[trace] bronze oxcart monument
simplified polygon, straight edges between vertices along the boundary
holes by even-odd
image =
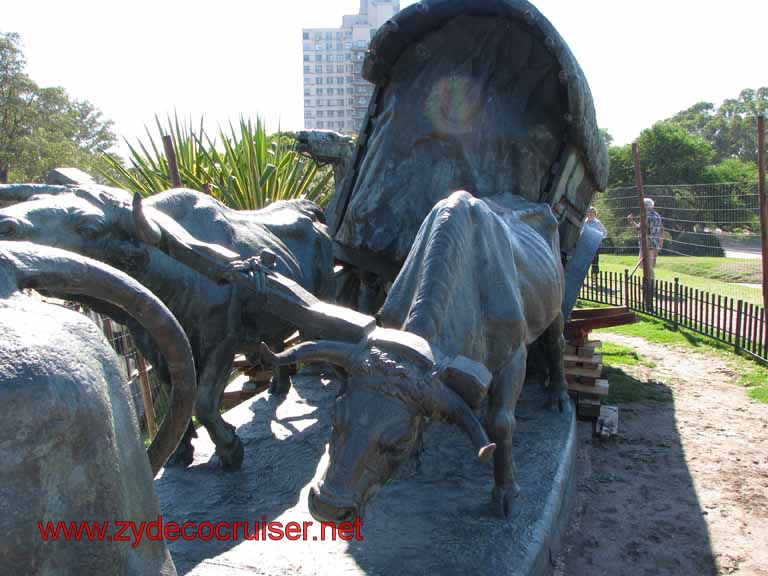
[[[575,417],[564,388],[563,325],[596,245],[580,228],[593,194],[606,186],[608,153],[597,127],[589,88],[575,59],[552,25],[528,2],[508,0],[424,0],[399,13],[374,36],[364,64],[364,76],[376,86],[356,146],[331,134],[299,133],[302,150],[334,164],[336,193],[326,215],[309,202],[286,202],[249,215],[232,215],[203,194],[179,189],[145,202],[93,184],[53,187],[8,186],[0,190],[0,202],[15,203],[0,211],[0,238],[58,242],[64,248],[103,260],[151,286],[186,331],[197,371],[196,415],[205,427],[193,441],[191,428],[175,457],[176,467],[166,467],[155,484],[165,522],[229,523],[226,535],[167,543],[179,574],[424,574],[542,574],[548,571],[565,520],[573,481]],[[276,370],[271,390],[219,417],[219,397],[235,351],[259,356]],[[530,348],[537,346],[536,359],[548,385],[524,384]],[[294,523],[303,528],[300,539],[277,539],[261,528]],[[32,216],[67,214],[53,235]],[[274,350],[296,328],[303,342],[287,350]],[[348,524],[352,530],[334,540],[324,522]],[[185,287],[180,298],[162,278],[165,273]],[[284,365],[304,366],[289,383]],[[105,222],[120,232],[116,238],[103,232]]]

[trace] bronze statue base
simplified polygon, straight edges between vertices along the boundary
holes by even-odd
[[[324,542],[321,529],[307,509],[307,493],[324,469],[325,447],[329,437],[336,385],[332,378],[322,380],[325,386],[317,386],[317,376],[294,375],[294,385],[285,399],[263,393],[223,415],[226,421],[236,426],[245,446],[245,459],[241,471],[226,473],[216,465],[213,445],[202,427],[195,442],[195,462],[189,469],[166,469],[155,482],[165,522],[226,523],[220,535],[230,535],[233,522],[248,522],[248,536],[254,536],[254,522],[280,522],[284,530],[289,522],[314,522],[296,541],[263,539],[244,541],[240,526],[237,540],[179,540],[167,542],[179,573],[200,576],[326,574],[420,574],[505,574],[535,575],[548,574],[568,517],[576,444],[574,411],[570,405],[560,415],[543,409],[547,394],[532,383],[524,387],[517,409],[515,452],[521,489],[512,518],[505,521],[496,516],[491,506],[492,468],[476,460],[469,440],[456,428],[436,422],[425,431],[420,458],[411,460],[393,481],[383,487],[367,508],[357,540],[353,531],[345,533],[353,539],[330,541],[331,531],[326,527]]]

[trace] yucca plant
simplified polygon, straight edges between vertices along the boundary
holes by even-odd
[[[202,191],[207,188],[213,196],[230,207],[241,210],[259,209],[277,200],[304,198],[315,201],[323,207],[328,201],[333,189],[333,174],[329,167],[320,167],[312,160],[294,151],[292,138],[279,132],[268,137],[263,120],[257,117],[255,125],[248,119],[241,118],[237,126],[229,125],[229,131],[219,130],[217,139],[212,139],[205,133],[202,119],[199,128],[195,128],[190,120],[183,124],[175,117],[168,119],[166,128],[156,116],[155,121],[159,133],[172,135],[182,186]],[[135,147],[126,141],[130,152],[129,167],[125,167],[119,158],[108,154],[104,157],[106,168],[100,174],[114,185],[146,196],[173,188],[172,179],[162,144],[158,145],[148,128],[146,145],[140,141]]]

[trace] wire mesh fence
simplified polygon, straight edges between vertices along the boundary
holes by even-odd
[[[169,407],[169,392],[166,386],[158,377],[157,372],[139,351],[128,329],[107,317],[95,312],[87,307],[75,304],[71,306],[90,318],[102,331],[121,361],[121,367],[124,371],[130,390],[133,402],[145,440],[151,439],[164,419]]]
[[[663,229],[662,245],[654,269],[654,278],[663,281],[672,281],[676,277],[687,286],[758,305],[762,304],[762,279],[758,183],[754,182],[741,183],[645,186],[645,195],[654,201],[653,208],[661,218]],[[639,220],[639,198],[636,187],[610,189],[596,200],[597,217],[608,232],[602,244],[598,263],[600,271],[620,273],[627,267],[631,272],[639,261],[639,236],[636,224]],[[642,268],[638,267],[635,273],[642,273]]]

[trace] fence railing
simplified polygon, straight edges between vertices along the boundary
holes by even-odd
[[[690,287],[680,283],[677,278],[673,281],[654,280],[647,284],[641,276],[631,276],[628,269],[624,273],[604,272],[587,277],[579,294],[582,300],[611,305],[626,306],[630,309],[667,321],[676,327],[680,326],[733,346],[735,351],[752,357],[768,365],[768,322],[765,309],[756,304]]]

